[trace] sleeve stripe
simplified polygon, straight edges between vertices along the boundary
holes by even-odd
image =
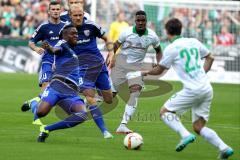
[[[49,23],[48,21],[46,22],[44,22],[38,26],[38,28],[34,31],[38,32],[40,29],[40,28]]]
[[[94,22],[89,20],[86,20],[85,22],[86,24],[90,24],[96,27],[97,29],[101,30],[101,27]]]

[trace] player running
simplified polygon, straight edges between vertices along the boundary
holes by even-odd
[[[45,91],[44,90],[49,83],[51,79],[53,71],[53,65],[54,59],[53,55],[48,53],[45,49],[36,45],[39,41],[47,41],[50,45],[54,46],[59,40],[59,34],[65,23],[61,22],[60,19],[61,6],[60,3],[52,1],[49,5],[49,13],[50,19],[46,22],[44,22],[37,28],[29,41],[29,47],[34,51],[40,55],[42,55],[42,59],[40,67],[39,78],[39,86],[41,87],[41,91]],[[25,111],[31,109],[30,105],[35,105],[40,100],[41,94],[39,96],[25,102],[20,110]],[[41,125],[42,124],[38,117],[34,117],[34,119],[33,124],[37,124]]]
[[[207,121],[208,121],[210,112],[210,107],[213,96],[213,90],[211,85],[208,79],[206,74],[211,68],[214,59],[211,54],[209,50],[200,42],[194,38],[185,38],[181,37],[182,23],[178,19],[174,18],[168,21],[165,26],[168,38],[171,43],[164,51],[162,59],[157,67],[156,67],[150,71],[143,71],[141,75],[157,75],[161,74],[164,70],[168,69],[172,66],[178,75],[180,80],[183,84],[183,89],[172,96],[163,106],[160,112],[161,119],[165,122],[166,126],[167,125],[181,136],[181,141],[176,147],[176,151],[179,152],[183,150],[188,144],[194,142],[196,138],[196,136],[189,132],[182,124],[179,118],[176,114],[176,112],[181,113],[185,112],[186,110],[191,109],[192,113],[192,118],[193,128],[195,132],[201,136],[207,141],[220,150],[219,158],[224,160],[233,155],[233,149],[223,142],[223,140],[219,137],[215,131],[205,126]],[[201,61],[204,57],[205,61],[202,66]]]
[[[140,95],[144,83],[140,72],[142,67],[142,63],[148,49],[152,45],[156,52],[156,60],[158,64],[162,55],[161,51],[160,42],[158,37],[155,32],[148,28],[146,28],[147,18],[147,14],[143,11],[138,11],[135,15],[135,23],[136,25],[125,30],[121,33],[118,40],[114,44],[114,54],[121,46],[121,50],[116,59],[116,64],[115,61],[115,55],[111,60],[110,67],[112,67],[111,77],[113,85],[113,93],[114,91],[116,96],[119,86],[128,80],[129,92],[130,90],[130,96],[128,101],[125,107],[125,112],[124,112],[120,126],[117,128],[116,133],[121,133],[126,134],[134,131],[128,129],[126,125],[134,113],[137,107],[138,98]]]

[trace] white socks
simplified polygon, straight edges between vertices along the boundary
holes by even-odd
[[[209,128],[205,127],[203,127],[200,132],[200,135],[207,141],[216,147],[221,151],[222,151],[228,147],[217,134],[215,131]]]
[[[176,132],[183,138],[184,138],[190,135],[190,133],[182,124],[179,117],[175,114],[170,112],[165,112],[161,117],[161,118],[165,123],[167,125]]]
[[[126,103],[125,110],[121,123],[123,124],[127,124],[128,122],[131,118],[131,117],[134,113],[136,109],[136,107],[130,106],[127,104]]]
[[[130,96],[128,101],[125,107],[125,110],[122,121],[121,123],[123,124],[127,124],[128,122],[131,118],[131,117],[134,113],[136,109],[139,95],[140,95],[140,91],[135,91],[137,92],[130,93]]]

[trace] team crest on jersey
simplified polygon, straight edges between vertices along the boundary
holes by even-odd
[[[89,36],[90,34],[90,30],[84,30],[84,32],[85,36]]]

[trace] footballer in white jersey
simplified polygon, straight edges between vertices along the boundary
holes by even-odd
[[[215,131],[205,126],[208,120],[210,111],[210,107],[213,96],[213,91],[209,81],[206,74],[211,68],[214,59],[208,49],[200,42],[196,39],[192,38],[185,38],[181,37],[182,23],[178,19],[174,18],[168,21],[165,26],[168,38],[170,40],[171,44],[167,46],[163,53],[163,56],[158,66],[154,68],[150,71],[142,71],[142,75],[159,75],[165,70],[173,67],[175,71],[178,75],[180,79],[184,86],[183,89],[175,94],[169,99],[167,101],[161,109],[160,114],[162,120],[172,129],[181,136],[181,141],[176,147],[176,151],[179,152],[183,150],[188,144],[194,142],[196,138],[196,136],[188,131],[183,125],[175,112],[182,113],[189,109],[193,110],[192,111],[192,118],[193,128],[195,132],[201,136],[207,141],[214,146],[220,150],[219,159],[228,159],[233,153],[233,149],[223,142],[223,140],[219,137]],[[201,59],[205,58],[204,64],[201,63]]]
[[[158,64],[162,55],[161,51],[160,42],[158,37],[155,32],[148,28],[146,28],[146,24],[147,20],[146,13],[143,11],[138,11],[135,15],[135,23],[136,25],[125,30],[121,33],[118,40],[114,44],[114,54],[121,46],[121,50],[116,58],[116,62],[113,60],[115,66],[112,69],[111,76],[114,95],[118,92],[118,87],[127,80],[130,92],[130,96],[128,101],[125,107],[125,111],[120,125],[116,131],[118,133],[128,133],[132,131],[126,127],[128,122],[135,111],[137,106],[137,102],[143,85],[143,79],[141,75],[141,69],[143,60],[149,47],[149,46],[153,46],[156,52],[156,60]]]

